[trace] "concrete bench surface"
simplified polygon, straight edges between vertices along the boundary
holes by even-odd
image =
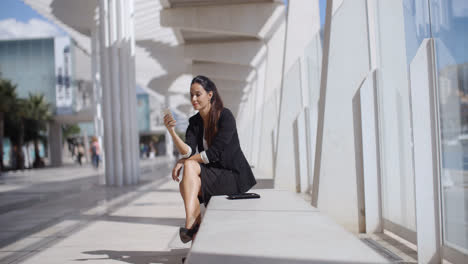
[[[350,233],[306,202],[296,194],[288,191],[270,190],[254,190],[261,195],[261,199],[229,200],[224,196],[217,196],[212,198],[203,219],[202,224],[185,263],[192,264],[204,264],[217,263],[228,264],[251,263],[289,263],[293,264],[312,263],[391,263],[358,239],[355,235]]]

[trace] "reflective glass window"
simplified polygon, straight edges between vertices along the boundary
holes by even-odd
[[[468,254],[468,1],[464,0],[430,0],[431,22],[431,29],[435,41],[438,87],[439,128],[440,144],[440,180],[442,203],[442,219],[444,244]]]

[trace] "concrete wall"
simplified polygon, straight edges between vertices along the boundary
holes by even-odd
[[[382,183],[383,217],[387,220],[411,230],[416,231],[416,225],[414,201],[414,182],[411,144],[410,103],[408,81],[404,17],[402,1],[384,1],[378,4],[379,49],[380,68],[379,73],[379,93],[381,142],[382,168]]]
[[[353,108],[353,100],[359,87],[369,71],[369,59],[365,0],[345,1],[336,9],[332,18],[331,28],[326,95],[323,130],[323,137],[318,198],[318,208],[332,217],[336,221],[349,230],[358,232],[358,216],[357,181],[355,144]]]
[[[283,72],[283,80],[280,98],[281,99],[279,115],[277,141],[275,171],[275,188],[290,190],[294,191],[298,190],[299,183],[296,179],[298,168],[296,162],[296,152],[294,148],[294,129],[293,124],[297,117],[303,110],[305,106],[303,99],[304,94],[309,94],[303,90],[309,89],[301,80],[303,79],[302,74],[306,71],[302,68],[307,66],[303,63],[305,50],[318,31],[320,26],[319,20],[318,1],[302,0],[289,1],[287,31],[286,35],[285,58]],[[306,142],[300,142],[300,144],[306,144]]]
[[[275,25],[262,41],[261,45],[255,46],[251,45],[250,49],[255,49],[257,53],[243,53],[242,51],[236,55],[238,61],[246,61],[252,68],[251,72],[247,78],[248,84],[245,88],[239,103],[238,112],[236,118],[240,141],[242,149],[250,164],[256,168],[257,178],[273,178],[275,150],[273,146],[276,139],[273,138],[277,126],[279,103],[279,91],[281,86],[284,54],[284,49],[286,21],[286,15],[283,7],[282,14],[272,14],[275,18]]]
[[[283,56],[281,56],[284,52],[284,43],[286,24],[284,19],[276,31],[266,43],[267,47],[267,51],[265,87],[263,93],[263,101],[258,111],[262,111],[262,119],[258,120],[261,125],[260,130],[261,130],[259,138],[257,139],[259,143],[259,150],[257,154],[257,168],[270,178],[273,178],[274,172],[275,151],[274,144],[276,141],[276,133],[280,99],[279,94],[281,86],[282,76]]]

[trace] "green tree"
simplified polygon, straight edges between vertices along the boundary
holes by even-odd
[[[47,123],[52,119],[51,106],[46,100],[43,94],[29,94],[28,98],[25,102],[25,114],[23,120],[24,128],[24,140],[28,142],[33,140],[34,146],[34,150],[35,156],[33,164],[35,168],[44,166],[44,163],[41,158],[39,154],[39,149],[38,144],[40,139],[41,140],[46,136],[43,134],[47,129]]]
[[[80,127],[76,124],[66,124],[62,126],[62,132],[64,141],[65,140],[69,138],[71,136],[75,135],[79,135],[81,131]]]
[[[25,141],[33,141],[35,150],[35,159],[33,163],[33,167],[42,167],[44,164],[40,157],[39,153],[38,142],[45,137],[43,134],[47,128],[47,123],[52,117],[50,106],[46,101],[44,96],[40,94],[30,94],[27,99],[16,99],[14,103],[11,106],[10,111],[5,120],[5,136],[9,137],[13,145],[13,150],[14,160],[13,169],[24,169],[24,156],[22,150]]]
[[[11,114],[14,107],[17,103],[16,85],[12,84],[10,80],[0,79],[0,171],[4,170],[3,157],[4,153],[3,152],[3,140],[5,133],[5,117]]]
[[[24,170],[24,155],[22,151],[22,147],[24,144],[25,120],[28,117],[27,100],[22,98],[18,98],[12,106],[12,110],[8,116],[10,120],[9,121],[10,126],[5,127],[7,132],[8,130],[8,135],[13,144],[15,164],[14,169]]]

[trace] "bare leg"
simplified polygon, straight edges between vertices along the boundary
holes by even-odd
[[[185,227],[190,228],[196,223],[200,222],[200,204],[198,199],[198,195],[201,189],[201,181],[200,177],[201,169],[199,164],[195,161],[190,160],[186,160],[184,164],[184,173],[183,178],[179,186],[182,197],[184,201],[186,216],[186,220]]]

